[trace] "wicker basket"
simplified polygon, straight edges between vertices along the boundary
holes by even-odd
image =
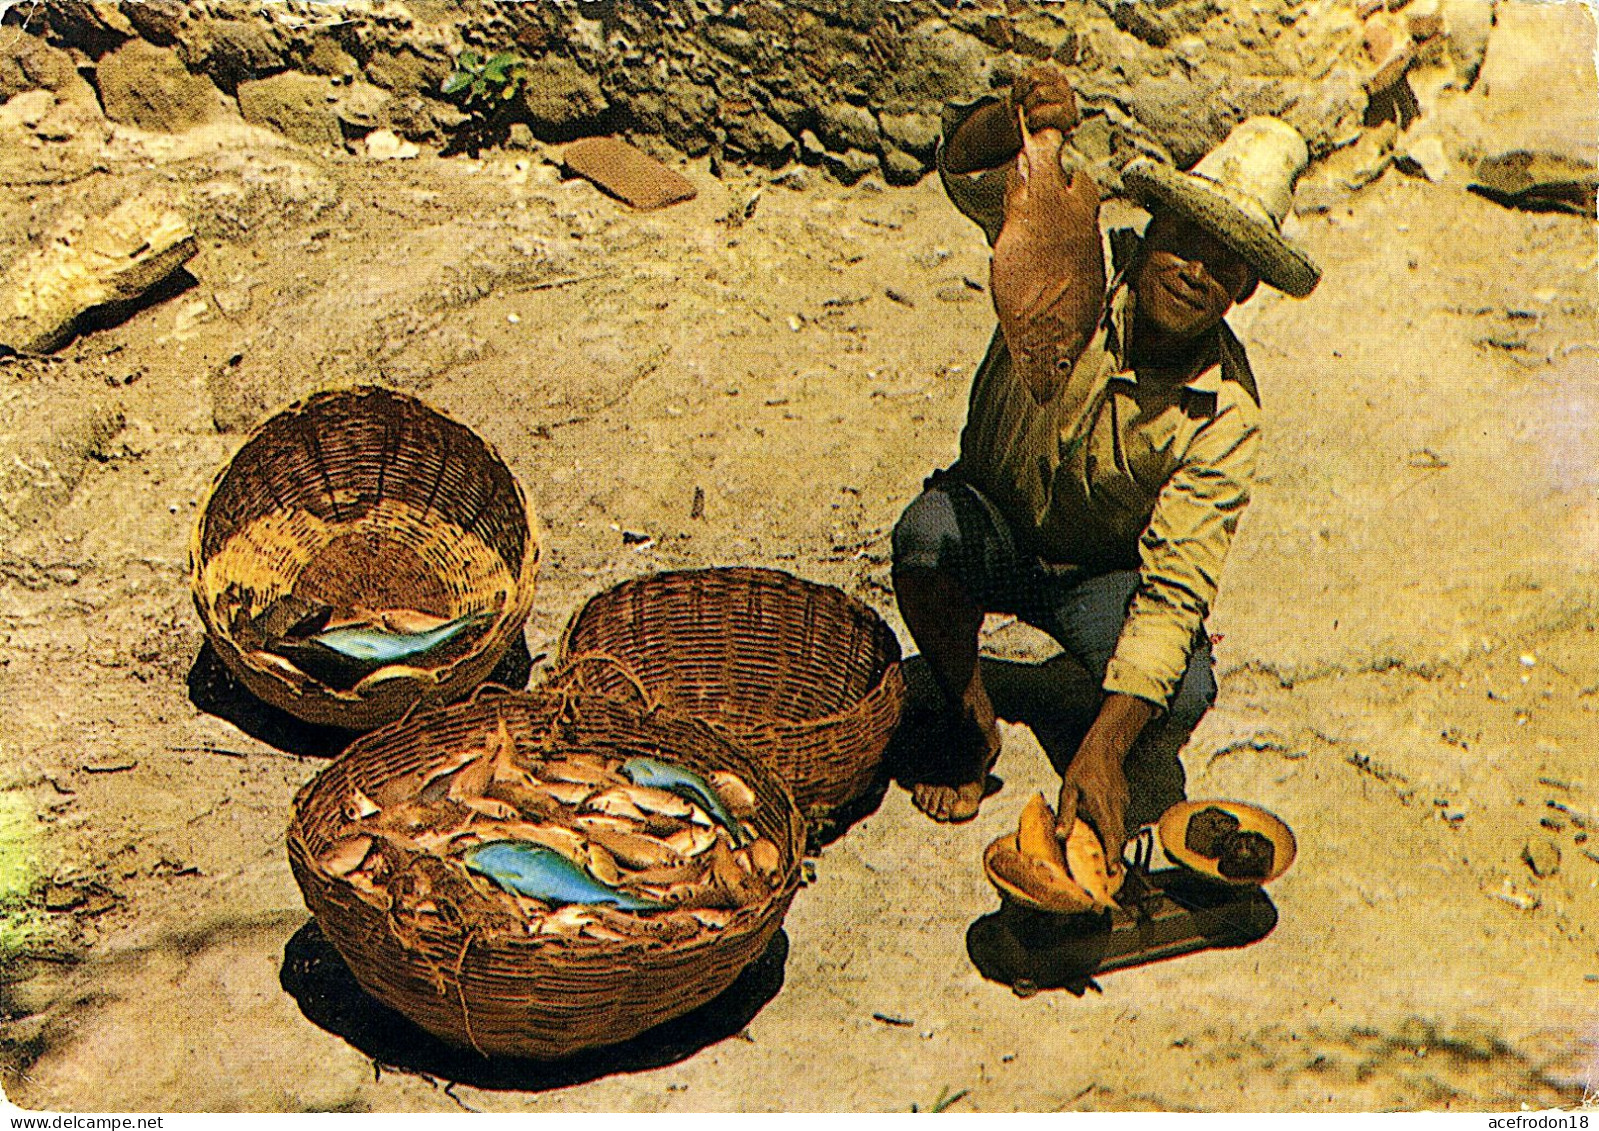
[[[420,713],[359,739],[297,794],[287,840],[290,865],[309,908],[364,990],[443,1040],[487,1054],[554,1059],[588,1048],[621,1042],[720,995],[766,947],[785,915],[799,884],[804,825],[790,795],[775,775],[699,720],[619,699],[546,690],[510,693],[486,688],[470,701]],[[585,752],[611,757],[645,754],[671,759],[702,772],[724,768],[742,776],[756,793],[758,810],[753,822],[782,852],[781,878],[770,900],[738,910],[729,925],[676,944],[650,938],[617,942],[555,937],[482,936],[462,922],[418,933],[315,864],[347,823],[340,807],[352,787],[381,797],[386,783],[427,771],[461,750],[485,745],[503,717],[519,748],[538,747],[549,757]]]
[[[203,506],[191,542],[191,582],[195,601],[211,643],[227,666],[255,696],[310,722],[365,730],[395,720],[419,702],[445,702],[467,694],[491,673],[521,631],[531,610],[540,552],[537,523],[514,477],[490,446],[468,429],[409,396],[370,386],[318,393],[262,424],[218,476]],[[345,691],[332,689],[270,652],[245,648],[232,632],[236,617],[256,615],[280,597],[291,595],[329,604],[414,609],[449,618],[488,611],[498,615],[467,649],[435,667],[386,666]]]
[[[877,612],[839,590],[768,569],[736,567],[662,573],[632,580],[591,599],[567,626],[560,648],[563,666],[592,653],[614,658],[655,698],[725,728],[737,743],[775,767],[809,820],[816,824],[870,792],[879,775],[884,751],[899,721],[905,694],[898,641]],[[617,666],[591,665],[583,679],[600,690],[621,694],[627,681]]]

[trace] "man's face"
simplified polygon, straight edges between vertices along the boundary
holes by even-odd
[[[1143,255],[1131,282],[1140,314],[1161,332],[1182,338],[1197,336],[1217,326],[1236,300],[1250,292],[1257,280],[1253,271],[1237,254],[1197,224],[1169,213],[1156,213],[1145,233]]]

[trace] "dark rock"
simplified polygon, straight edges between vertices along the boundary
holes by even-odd
[[[1165,48],[1173,37],[1169,23],[1144,0],[1118,0],[1112,12],[1112,18],[1116,26],[1153,47]]]
[[[818,107],[816,133],[826,147],[836,152],[842,152],[852,148],[867,152],[875,152],[880,146],[878,125],[870,110],[841,102],[827,102]]]
[[[96,74],[100,97],[105,113],[111,120],[153,131],[180,132],[225,113],[224,99],[211,80],[188,72],[174,52],[134,38],[101,59]]]
[[[767,112],[792,135],[797,137],[801,131],[813,127],[817,116],[813,109],[793,100],[781,97],[773,97],[767,101]]]
[[[757,57],[757,42],[754,35],[748,30],[714,22],[706,25],[703,33],[706,40],[716,47],[734,58],[746,62],[752,62]]]
[[[870,173],[878,170],[878,161],[873,155],[857,149],[849,149],[840,154],[825,152],[822,156],[822,164],[836,179],[846,185],[853,185]]]
[[[528,76],[522,85],[519,98],[520,108],[537,137],[550,141],[568,140],[597,125],[610,105],[598,82],[571,59],[561,56],[547,56],[530,64]]]
[[[894,148],[886,148],[881,158],[881,163],[884,179],[891,185],[907,186],[917,184],[930,167],[922,159]]]
[[[96,58],[138,35],[135,28],[114,4],[89,0],[54,0],[43,8],[50,27],[60,41],[74,45]]]
[[[180,38],[176,48],[190,70],[207,72],[226,93],[235,94],[241,83],[262,78],[285,69],[283,44],[274,25],[238,20],[217,20],[186,30],[186,34],[193,33],[194,38]]]
[[[286,72],[269,78],[243,82],[238,87],[239,110],[247,121],[272,128],[303,145],[320,148],[340,146],[344,139],[335,102],[330,101],[328,96],[337,90],[326,78],[306,75],[298,72]]]
[[[173,46],[178,40],[178,33],[184,21],[188,5],[181,0],[124,0],[119,6],[120,12],[141,37],[158,46],[167,47]]]
[[[809,165],[820,165],[826,153],[826,149],[814,133],[809,130],[803,130],[799,137],[799,147],[798,154],[801,161]]]
[[[795,139],[784,127],[759,110],[745,113],[725,115],[722,120],[726,133],[725,145],[730,152],[755,164],[770,168],[778,168],[788,161],[795,148]]]
[[[64,100],[87,104],[96,104],[95,91],[78,72],[72,57],[68,52],[52,46],[32,35],[18,35],[9,27],[4,34],[14,39],[7,50],[0,54],[0,102],[27,91],[41,89],[51,91]]]
[[[360,73],[360,64],[334,40],[326,35],[315,37],[298,68],[309,74],[333,76],[350,76]]]
[[[889,0],[789,0],[793,8],[813,13],[829,23],[860,31],[869,30],[882,16]]]
[[[364,68],[367,79],[375,85],[399,95],[416,94],[437,95],[443,83],[453,69],[453,62],[441,52],[420,52],[410,43],[389,50],[375,51],[367,61]]]
[[[973,36],[937,19],[929,19],[918,24],[907,32],[900,45],[898,66],[878,83],[882,101],[898,100],[916,105],[934,106],[950,100],[971,99],[990,91],[995,60],[988,46]]]
[[[385,108],[392,99],[392,95],[369,83],[357,81],[337,87],[338,100],[334,103],[336,114],[346,136],[360,136],[379,128],[386,120]]]
[[[883,136],[896,147],[904,152],[927,161],[931,161],[940,135],[941,125],[939,118],[933,114],[913,113],[900,114],[881,113],[879,120]]]

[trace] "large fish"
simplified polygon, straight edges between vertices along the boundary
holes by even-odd
[[[751,839],[705,779],[687,768],[650,757],[639,756],[627,759],[621,767],[622,773],[636,785],[665,790],[698,804],[720,825],[728,831],[736,847],[743,847]]]
[[[428,631],[399,634],[371,624],[340,626],[301,638],[287,638],[267,644],[270,649],[288,658],[307,674],[337,689],[348,688],[385,665],[420,661],[470,628],[494,618],[495,612],[465,614]]]
[[[614,889],[598,881],[556,850],[543,845],[519,841],[496,841],[470,848],[461,858],[467,868],[518,894],[556,904],[607,904],[624,911],[662,910],[668,905]]]

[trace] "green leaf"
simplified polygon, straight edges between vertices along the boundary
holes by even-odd
[[[519,61],[513,53],[507,52],[500,52],[491,57],[484,65],[483,73],[485,78],[492,82],[498,83],[506,81],[508,69]]]
[[[441,88],[441,93],[448,95],[456,93],[468,86],[472,77],[469,73],[462,71],[455,71],[447,77]]]
[[[487,90],[486,82],[480,77],[473,80],[471,84],[471,94],[475,97],[481,97],[485,95]]]
[[[475,51],[465,50],[457,58],[457,67],[464,70],[477,70],[481,64],[481,59]]]

